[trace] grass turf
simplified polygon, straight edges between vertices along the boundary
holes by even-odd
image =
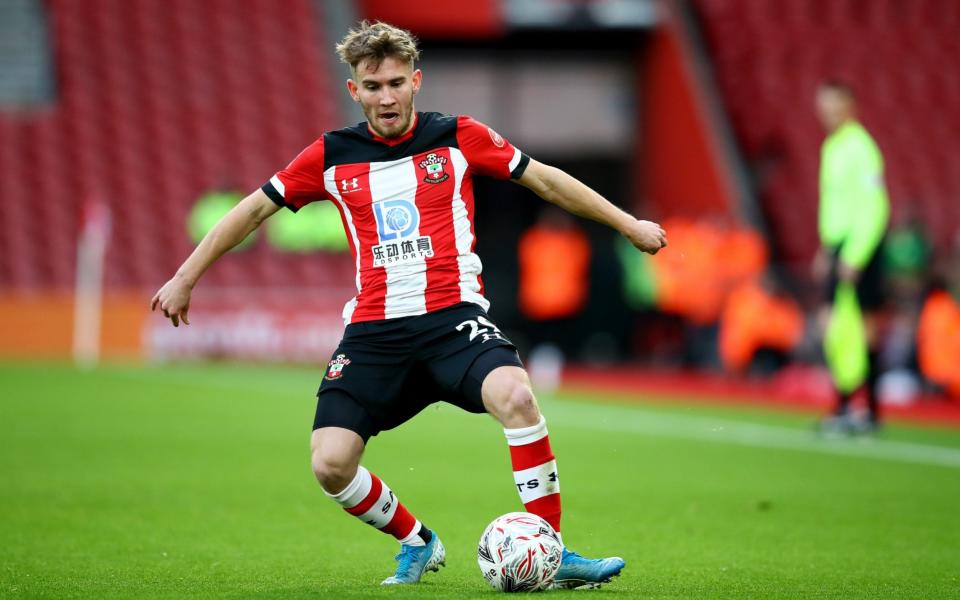
[[[113,366],[83,373],[63,364],[0,364],[0,597],[241,597],[245,598],[492,597],[475,564],[475,543],[484,526],[496,515],[519,508],[500,428],[491,420],[437,404],[403,427],[373,439],[363,464],[383,477],[414,513],[439,532],[448,550],[448,566],[413,589],[379,589],[379,581],[392,572],[396,542],[349,517],[323,496],[310,474],[307,443],[319,372],[305,369],[219,365],[147,367]],[[625,396],[577,392],[541,398],[563,480],[565,541],[584,555],[621,554],[629,565],[620,579],[593,594],[633,598],[770,597],[825,598],[960,597],[960,435],[955,431],[892,426],[876,441],[819,441],[810,434],[810,416],[676,403],[632,402]]]

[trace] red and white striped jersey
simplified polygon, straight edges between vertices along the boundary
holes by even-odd
[[[308,203],[324,199],[333,201],[339,209],[355,261],[357,295],[344,306],[343,317],[346,324],[418,315],[438,310],[461,302],[472,302],[488,309],[489,302],[483,295],[480,258],[475,254],[474,203],[472,177],[477,174],[503,179],[521,177],[530,159],[492,129],[467,116],[449,116],[436,113],[416,113],[413,130],[396,139],[384,139],[371,132],[365,122],[352,127],[325,133],[261,188],[275,202],[294,211]]]

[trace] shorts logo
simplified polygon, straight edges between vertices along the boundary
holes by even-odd
[[[384,242],[406,237],[413,233],[419,225],[419,213],[415,205],[408,200],[397,199],[383,201],[374,204],[374,212],[378,227],[379,241]]]
[[[444,170],[444,165],[448,162],[446,157],[433,153],[429,153],[423,160],[418,163],[418,166],[426,171],[426,175],[423,180],[424,182],[434,184],[442,183],[450,177]]]
[[[503,148],[505,144],[505,141],[503,137],[491,128],[488,127],[488,132],[494,145],[499,148]]]
[[[352,362],[343,354],[339,354],[328,363],[328,369],[324,379],[333,380],[338,379],[342,376],[344,367],[350,364]]]

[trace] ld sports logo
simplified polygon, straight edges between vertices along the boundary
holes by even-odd
[[[352,362],[343,354],[339,354],[328,363],[328,369],[324,379],[333,380],[338,379],[342,376],[344,368]]]
[[[390,264],[403,263],[425,259],[434,256],[431,236],[415,235],[420,221],[419,211],[413,202],[401,198],[374,203],[374,213],[377,224],[380,243],[371,247],[373,267],[384,267]]]
[[[423,160],[418,163],[418,166],[426,171],[426,175],[422,181],[432,184],[439,184],[449,179],[449,175],[445,171],[444,166],[448,161],[446,157],[433,153],[429,153]]]
[[[374,203],[374,210],[375,216],[378,226],[378,232],[381,243],[407,237],[415,231],[419,224],[419,212],[413,202],[401,199],[395,199]]]

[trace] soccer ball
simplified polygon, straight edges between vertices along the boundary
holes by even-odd
[[[558,535],[551,525],[538,516],[523,512],[512,512],[499,517],[489,524],[481,536],[478,548],[478,563],[483,576],[494,589],[505,592],[528,592],[546,589],[552,582],[561,564],[563,547]]]

